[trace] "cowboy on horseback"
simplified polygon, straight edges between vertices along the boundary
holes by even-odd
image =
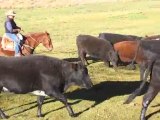
[[[5,27],[5,35],[13,41],[14,43],[15,56],[21,56],[20,51],[20,40],[18,36],[17,35],[21,30],[21,28],[17,26],[14,20],[14,18],[16,14],[13,10],[9,10],[6,14],[7,18],[4,25]]]

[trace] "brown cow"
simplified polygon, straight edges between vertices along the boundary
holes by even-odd
[[[117,43],[114,45],[115,52],[116,51],[118,53],[119,57],[122,62],[132,62],[132,61],[134,58],[137,50],[140,43],[141,42],[135,41],[125,41]],[[139,51],[137,55],[136,61],[137,63],[141,63],[143,59],[144,61],[145,57],[145,55],[144,57],[142,51]]]

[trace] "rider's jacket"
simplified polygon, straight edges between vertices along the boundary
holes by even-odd
[[[4,25],[5,27],[5,33],[12,33],[17,34],[19,32],[13,32],[13,29],[18,29],[19,28],[16,24],[14,20],[10,19],[7,18]]]

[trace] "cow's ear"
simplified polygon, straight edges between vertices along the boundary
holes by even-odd
[[[72,69],[76,71],[78,70],[78,64],[76,63],[72,63]]]

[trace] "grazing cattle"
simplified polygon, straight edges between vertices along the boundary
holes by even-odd
[[[118,43],[114,45],[115,50],[117,51],[119,56],[122,61],[126,61],[130,62],[134,60],[133,59],[140,65],[140,79],[145,81],[145,82],[142,82],[142,83],[138,89],[131,94],[125,102],[125,103],[129,103],[140,93],[142,89],[145,86],[146,79],[147,81],[147,77],[150,72],[151,67],[154,61],[160,57],[160,49],[159,44],[160,46],[160,41],[154,40],[143,40],[138,42],[136,41],[126,41]]]
[[[52,97],[53,97],[65,104],[70,116],[74,116],[75,115],[71,107],[68,103],[66,98],[63,93],[70,85],[78,85],[85,88],[89,88],[93,85],[88,74],[87,68],[80,63],[72,63],[55,58],[43,56],[25,56],[23,57],[0,57],[0,90],[1,92],[3,88],[4,89],[17,94],[25,94],[34,91],[40,91],[46,95]],[[41,110],[42,104],[44,100],[45,96],[39,96],[38,99],[38,114],[37,114],[40,118],[42,115]],[[0,107],[0,115],[2,118],[6,118],[6,116]]]
[[[78,53],[80,59],[81,57],[81,60],[84,65],[87,64],[88,64],[86,58],[86,54],[87,54],[94,57],[99,58],[104,61],[104,62],[110,66],[110,60],[115,68],[117,66],[116,64],[118,60],[118,59],[117,55],[109,41],[103,40],[105,39],[101,39],[88,35],[79,35],[78,37],[77,35],[76,43],[77,41]]]
[[[130,41],[139,40],[143,38],[138,36],[132,35],[125,35],[121,34],[107,33],[100,33],[99,36],[99,38],[104,39],[110,41],[112,45],[113,45],[118,42],[126,41]]]

